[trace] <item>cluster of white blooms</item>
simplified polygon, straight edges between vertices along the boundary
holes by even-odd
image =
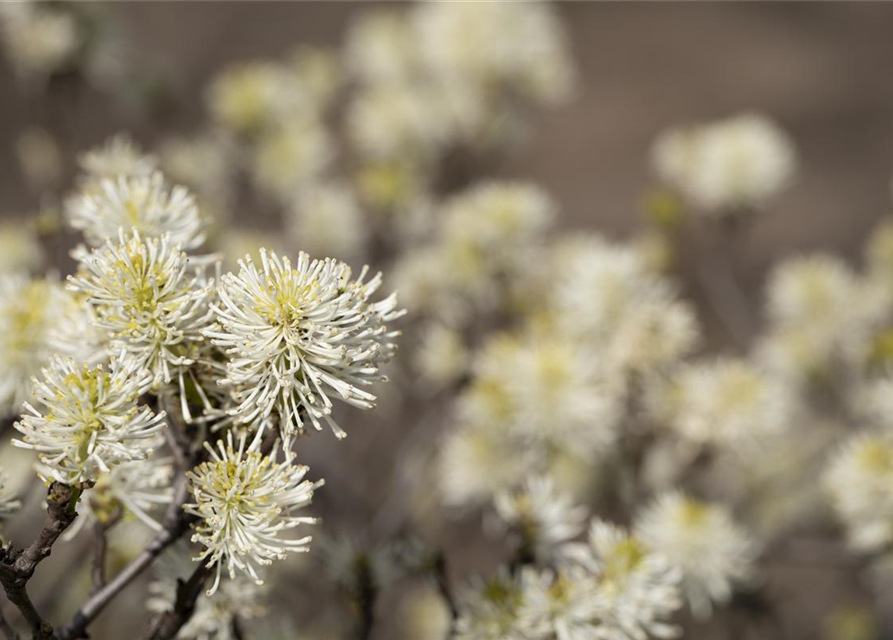
[[[293,205],[289,210],[289,229],[291,237],[295,238],[311,254],[333,256],[345,260],[360,255],[367,239],[359,203],[349,185],[337,183],[321,183],[302,190],[295,198]]]
[[[308,468],[294,463],[289,453],[284,461],[277,461],[277,450],[268,456],[246,447],[244,437],[235,445],[230,434],[225,446],[221,440],[216,449],[206,444],[212,458],[187,474],[192,482],[193,503],[186,505],[185,509],[201,518],[192,539],[206,548],[198,558],[207,558],[210,566],[217,566],[215,579],[209,593],[216,591],[220,583],[221,571],[224,565],[232,580],[238,570],[259,584],[263,582],[258,573],[258,569],[286,556],[288,552],[307,552],[311,537],[289,538],[284,534],[302,525],[315,523],[315,518],[294,514],[310,503],[315,489],[322,485],[322,481],[314,483],[304,479]]]
[[[65,305],[66,295],[59,283],[51,279],[38,279],[32,280],[20,275],[2,275],[0,279],[0,408],[5,416],[16,414],[21,410],[22,404],[30,396],[33,376],[37,375],[53,353],[52,335],[55,325],[55,314]]]
[[[839,258],[819,254],[788,259],[775,268],[767,285],[767,314],[771,324],[757,347],[757,354],[768,367],[783,377],[795,382],[806,382],[816,379],[826,379],[838,372],[861,367],[870,356],[875,335],[887,325],[893,313],[893,297],[875,271],[864,275],[857,273]]]
[[[682,591],[694,615],[703,619],[709,617],[713,603],[724,604],[730,600],[735,584],[750,579],[757,548],[750,537],[735,522],[724,505],[704,503],[674,492],[657,499],[639,518],[636,524],[637,535],[647,547],[667,558],[683,572]]]
[[[397,267],[396,280],[404,298],[413,308],[444,318],[458,320],[480,307],[493,306],[505,288],[500,283],[521,270],[520,261],[542,237],[555,216],[556,206],[553,200],[539,188],[528,183],[490,182],[472,186],[446,200],[436,211],[437,224],[432,241],[405,255]]]
[[[4,3],[0,8],[0,30],[5,48],[21,75],[48,76],[69,64],[82,46],[84,37],[73,14],[63,9],[34,2],[23,2],[19,3]]]
[[[157,172],[148,176],[108,178],[101,180],[93,189],[87,190],[69,201],[66,206],[69,225],[82,232],[90,245],[96,247],[111,239],[116,239],[121,232],[137,231],[145,238],[159,238],[166,235],[171,243],[187,250],[196,249],[204,240],[204,228],[195,200],[184,187],[167,187],[161,174]]]
[[[26,412],[15,426],[22,434],[22,439],[13,441],[18,446],[35,450],[40,460],[39,471],[44,476],[69,485],[85,482],[94,482],[116,465],[145,458],[148,453],[142,443],[164,427],[164,413],[155,414],[148,406],[138,404],[140,396],[150,388],[153,377],[139,365],[138,361],[123,353],[109,367],[80,364],[69,358],[54,357],[35,385],[33,392],[38,409],[26,402]]]
[[[575,640],[585,638],[604,640],[641,640],[649,637],[668,638],[678,636],[678,630],[668,619],[682,604],[679,589],[681,572],[660,555],[649,550],[640,539],[619,527],[597,519],[590,523],[587,542],[565,544],[567,559],[558,569],[526,567],[518,574],[501,571],[487,581],[479,580],[470,583],[460,598],[458,619],[455,624],[456,636],[465,640],[494,640],[508,638],[520,640]]]
[[[157,169],[157,159],[152,155],[147,154],[130,138],[122,133],[112,137],[103,144],[82,154],[79,158],[79,166],[84,173],[83,180],[87,183],[83,191],[90,191],[93,186],[104,180],[116,180],[120,178],[149,178]],[[137,209],[132,214],[142,216],[143,212]],[[116,229],[106,237],[113,237],[118,234]]]
[[[494,502],[496,512],[502,524],[510,531],[519,537],[522,547],[528,547],[524,551],[531,554],[534,560],[544,564],[549,564],[555,552],[565,543],[577,537],[583,530],[588,515],[586,508],[575,505],[569,496],[557,492],[551,477],[540,476],[529,479],[520,491],[505,491],[496,495]]]
[[[655,142],[652,151],[652,162],[659,178],[670,187],[678,191],[695,210],[711,214],[727,214],[740,210],[761,208],[791,182],[797,164],[796,155],[793,145],[787,134],[765,116],[749,113],[689,128],[674,129],[660,135]]]
[[[885,434],[861,434],[852,438],[831,460],[825,476],[825,484],[832,499],[835,510],[846,527],[848,539],[854,549],[865,552],[884,551],[893,540],[893,496],[889,490],[893,479],[893,441]]]
[[[302,431],[307,420],[318,431],[325,420],[339,438],[347,435],[332,418],[332,396],[359,408],[370,409],[377,398],[364,388],[383,377],[379,369],[394,354],[396,333],[386,325],[401,315],[395,294],[376,302],[370,300],[382,283],[380,272],[367,281],[367,268],[354,279],[349,265],[333,259],[315,260],[301,252],[296,263],[260,249],[260,271],[250,256],[241,261],[239,273],[223,275],[219,292],[220,302],[213,307],[218,324],[205,332],[229,357],[225,385],[229,386],[238,405],[231,411],[237,422],[250,425],[268,419],[275,410],[284,438]]]
[[[690,305],[680,300],[672,283],[651,268],[644,252],[637,246],[611,244],[598,237],[574,240],[556,246],[555,282],[551,283],[557,320],[574,340],[584,341],[601,354],[610,369],[642,373],[668,367],[690,352],[698,339],[698,321]]]
[[[107,240],[105,245],[95,248],[82,258],[80,274],[69,277],[69,289],[84,294],[95,312],[98,325],[110,333],[112,351],[125,350],[152,372],[154,383],[167,383],[176,378],[183,384],[183,367],[194,363],[196,346],[204,341],[202,331],[210,322],[211,312],[209,304],[213,285],[193,271],[188,257],[164,235],[159,239],[142,237],[135,229],[126,237],[122,229],[117,243]]]
[[[709,361],[685,363],[665,380],[653,384],[651,403],[656,417],[676,432],[684,441],[697,445],[712,445],[721,447],[764,446],[773,438],[789,428],[795,414],[795,400],[789,386],[781,383],[745,360],[727,357]]]

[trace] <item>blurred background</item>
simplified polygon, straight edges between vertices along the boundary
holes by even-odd
[[[557,230],[591,230],[625,241],[650,228],[645,201],[656,180],[649,156],[656,135],[671,127],[716,120],[755,110],[769,116],[789,135],[797,152],[798,168],[792,183],[773,200],[771,210],[749,221],[746,238],[734,247],[736,269],[745,297],[758,307],[769,270],[784,257],[819,250],[857,260],[872,229],[890,210],[893,157],[893,38],[893,5],[882,3],[636,3],[556,3],[551,6],[564,29],[576,70],[575,87],[569,99],[527,115],[526,125],[505,151],[486,155],[484,178],[533,181],[558,204]],[[300,44],[338,50],[361,15],[384,9],[404,10],[406,4],[297,2],[97,2],[78,9],[107,44],[88,70],[74,65],[37,82],[20,74],[13,55],[0,56],[0,218],[54,225],[47,190],[61,195],[76,184],[79,155],[124,131],[143,149],[154,150],[173,137],[194,135],[208,122],[208,87],[229,64],[281,58]],[[442,432],[451,426],[450,389],[405,392],[413,373],[398,369],[382,393],[381,410],[365,416],[343,413],[351,437],[339,444],[325,434],[301,444],[302,460],[328,484],[313,503],[330,537],[371,550],[405,535],[438,546],[449,559],[450,581],[463,582],[470,574],[492,572],[504,557],[502,544],[481,535],[481,513],[432,518],[417,532],[392,512],[406,496],[405,487],[421,481]],[[823,638],[827,640],[864,640],[886,636],[861,607],[872,601],[852,567],[800,562],[770,569],[785,595],[786,621],[778,626],[720,621],[690,623],[686,638]],[[316,614],[319,594],[303,597],[315,588],[314,558],[300,559],[288,570],[271,601],[291,612],[298,629],[314,628],[306,637],[351,637],[337,627],[337,613]],[[748,326],[744,339],[735,338],[709,303],[684,243],[677,256],[680,291],[697,304],[707,351],[725,353],[747,351],[760,324]],[[420,592],[419,582],[405,580],[380,597],[374,639],[431,640],[401,621],[407,595]],[[225,223],[245,235],[275,232],[281,221],[269,206],[236,195]],[[128,637],[133,608],[142,611],[142,593],[133,587],[126,607],[117,607],[101,619],[94,638]],[[49,268],[70,273],[69,250],[78,242],[75,234],[60,230],[46,246]],[[77,607],[81,594],[54,593],[50,580],[42,596],[62,619]],[[762,601],[741,601],[734,615],[764,616]],[[53,141],[50,175],[40,175],[46,133]],[[388,266],[387,252],[373,250],[362,256],[377,266]],[[824,610],[844,611],[839,622],[827,621]],[[304,246],[286,239],[283,249],[294,254]],[[291,631],[267,632],[263,637],[292,638]],[[400,461],[416,448],[424,452],[408,463]],[[47,574],[66,570],[65,564],[40,569]],[[421,616],[445,615],[441,604]],[[437,502],[437,495],[422,495],[411,500]],[[419,341],[408,327],[408,345]]]

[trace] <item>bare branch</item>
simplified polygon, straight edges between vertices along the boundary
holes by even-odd
[[[20,611],[31,629],[34,639],[50,639],[54,637],[52,625],[44,621],[28,596],[26,587],[39,563],[49,556],[57,539],[71,524],[77,516],[75,506],[84,488],[65,485],[54,481],[48,488],[46,520],[37,538],[29,547],[20,551],[10,546],[0,550],[0,582],[8,598]]]
[[[183,626],[187,623],[193,614],[198,600],[211,571],[207,559],[203,559],[187,581],[178,580],[175,599],[172,609],[159,614],[153,619],[142,640],[169,640],[175,637]]]

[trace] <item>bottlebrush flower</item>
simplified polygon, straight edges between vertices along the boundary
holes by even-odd
[[[129,237],[121,233],[117,245],[108,240],[106,245],[93,250],[82,258],[82,269],[78,276],[69,276],[69,289],[84,293],[96,312],[98,325],[111,333],[111,351],[125,350],[152,372],[155,383],[170,382],[176,373],[182,377],[182,366],[193,363],[196,350],[205,340],[201,332],[211,318],[208,306],[212,285],[192,273],[187,255],[172,245],[168,237],[144,238],[135,229]]]
[[[185,187],[179,186],[169,187],[160,173],[156,172],[149,176],[106,178],[66,202],[66,214],[70,225],[75,229],[82,231],[88,243],[93,246],[100,246],[110,239],[114,241],[122,230],[129,234],[133,229],[146,238],[160,238],[166,235],[170,243],[178,248],[187,250],[197,248],[205,241],[204,222],[201,217],[195,199]]]
[[[24,437],[12,442],[17,446],[38,451],[40,475],[71,485],[86,481],[93,482],[119,464],[148,457],[145,441],[163,428],[164,413],[155,414],[149,407],[138,405],[139,397],[148,390],[152,381],[151,374],[142,369],[137,361],[123,353],[107,367],[80,364],[69,358],[55,357],[35,384],[34,395],[40,410],[25,402],[26,412],[14,426]]]
[[[314,260],[302,252],[293,268],[291,261],[260,249],[261,269],[248,256],[240,262],[239,274],[224,274],[219,292],[221,302],[213,307],[217,315],[218,324],[204,333],[230,355],[224,385],[231,387],[238,406],[232,411],[238,422],[252,424],[277,412],[282,433],[286,437],[303,430],[306,420],[319,431],[323,419],[340,439],[347,434],[331,418],[332,396],[361,409],[373,408],[376,397],[362,388],[384,379],[379,367],[390,359],[396,347],[394,340],[398,334],[386,325],[404,312],[397,309],[396,293],[376,303],[369,300],[382,283],[380,273],[364,283],[368,271],[364,268],[359,277],[352,280],[350,266],[334,259]]]
[[[322,485],[322,481],[314,483],[304,479],[308,467],[294,464],[291,456],[280,462],[276,459],[278,449],[268,457],[250,448],[246,450],[244,435],[236,448],[230,433],[226,445],[220,440],[216,449],[206,444],[212,458],[187,474],[192,484],[193,503],[185,505],[186,511],[201,518],[192,539],[206,548],[197,559],[208,558],[210,567],[218,567],[209,595],[216,591],[220,582],[222,568],[224,564],[232,580],[238,570],[251,578],[258,584],[262,584],[258,569],[286,556],[288,552],[303,552],[309,550],[310,536],[293,539],[285,538],[282,534],[304,524],[314,524],[315,518],[293,515],[296,511],[310,503],[315,489]]]

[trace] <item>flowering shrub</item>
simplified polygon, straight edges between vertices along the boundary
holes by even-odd
[[[642,200],[648,229],[625,241],[561,226],[561,202],[535,181],[496,178],[499,159],[521,148],[538,112],[573,100],[577,73],[558,8],[544,3],[425,3],[356,12],[342,50],[302,46],[276,59],[240,61],[220,70],[206,86],[206,117],[191,134],[164,138],[148,149],[118,131],[77,157],[78,177],[65,185],[60,131],[27,131],[18,145],[23,172],[42,208],[27,224],[0,223],[0,586],[0,631],[8,637],[217,640],[354,637],[436,640],[640,640],[680,637],[817,637],[789,608],[778,574],[791,564],[833,563],[871,598],[883,592],[893,537],[893,222],[886,219],[868,239],[861,267],[826,253],[781,258],[766,279],[760,304],[741,285],[733,250],[796,183],[800,159],[795,139],[767,114],[747,112],[657,132],[650,151],[653,185]],[[139,61],[119,53],[96,6],[27,3],[0,6],[0,36],[24,92],[50,103],[62,79],[113,91],[135,80]],[[827,640],[864,640],[884,619],[882,602],[869,611],[833,610]],[[65,607],[54,607],[46,586],[65,593]],[[713,319],[723,337],[717,342],[704,328]],[[112,74],[105,65],[110,57],[126,62]]]

